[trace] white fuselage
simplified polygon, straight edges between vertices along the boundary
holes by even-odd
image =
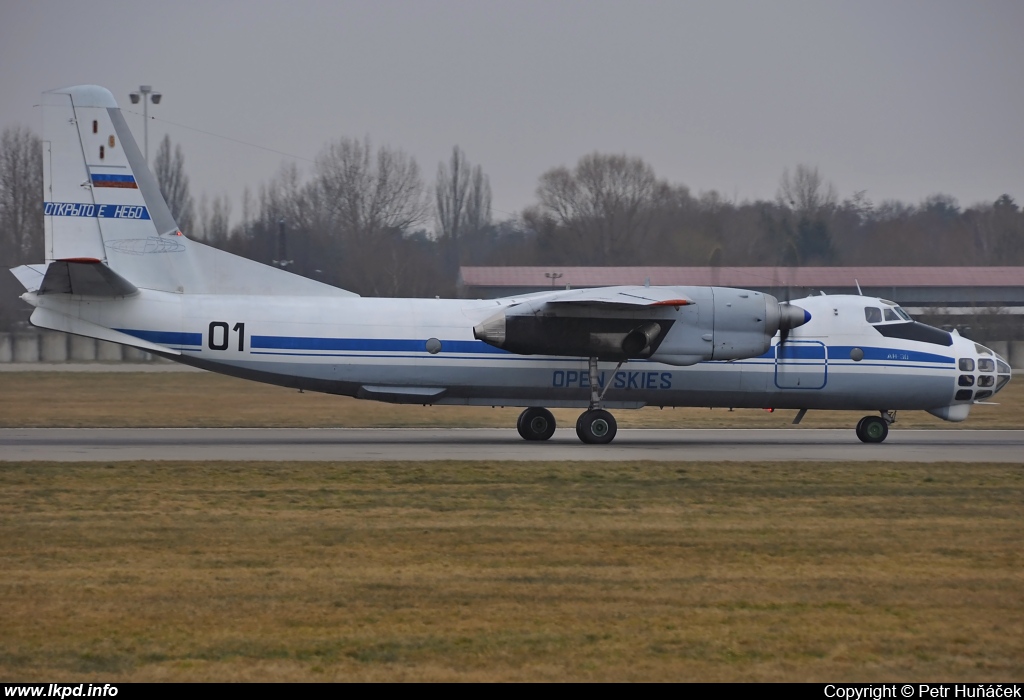
[[[591,394],[586,358],[516,355],[474,339],[473,326],[519,299],[465,300],[178,294],[143,290],[135,297],[112,300],[76,299],[74,309],[60,310],[181,353],[171,358],[215,371],[280,385],[388,401],[412,403],[587,407]],[[864,320],[864,305],[880,303],[870,297],[818,296],[792,302],[810,312],[812,320],[792,332],[780,349],[777,337],[770,351],[758,357],[731,361],[709,361],[683,367],[646,360],[631,360],[616,369],[616,363],[600,363],[598,381],[608,407],[693,406],[882,410],[915,409],[932,410],[961,405],[963,418],[974,398],[955,400],[964,383],[958,360],[971,358],[971,386],[981,382],[977,360],[989,351],[953,333],[951,346],[884,336]],[[39,297],[42,307],[68,303]],[[1000,389],[998,371],[988,385]],[[945,419],[963,419],[946,410]]]

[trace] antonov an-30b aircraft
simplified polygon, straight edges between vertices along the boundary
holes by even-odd
[[[181,234],[110,92],[98,86],[80,86],[43,93],[45,263],[13,270],[26,289],[33,325],[132,346],[196,367],[271,384],[396,403],[524,406],[517,428],[525,440],[550,439],[556,422],[546,407],[581,407],[575,431],[584,443],[610,443],[616,434],[616,421],[606,409],[651,406],[798,408],[797,423],[808,409],[842,409],[872,412],[857,423],[856,434],[864,443],[882,443],[898,410],[924,410],[946,421],[964,421],[973,403],[991,397],[1010,381],[1010,366],[992,351],[958,335],[916,322],[894,303],[866,296],[815,296],[785,303],[760,292],[729,288],[629,286],[554,291],[493,300],[390,299],[367,298],[206,246]]]

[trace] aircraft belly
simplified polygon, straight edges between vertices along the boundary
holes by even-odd
[[[690,367],[674,367],[651,362],[630,362],[617,369],[613,363],[600,363],[597,383],[608,406],[698,406],[877,410],[881,408],[897,409],[947,405],[953,392],[953,375],[939,370],[830,365],[826,388],[777,388],[774,362],[752,360],[743,362],[709,362]],[[210,363],[210,353],[201,353],[190,363],[215,369],[231,367],[230,374],[258,375],[271,383],[333,393],[376,397],[361,387],[415,387],[444,390],[442,394],[431,394],[423,403],[490,403],[516,405],[587,406],[591,390],[585,361],[571,358],[535,358],[509,355],[498,358],[395,357],[243,358],[222,362]]]

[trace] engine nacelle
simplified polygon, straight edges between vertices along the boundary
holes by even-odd
[[[660,312],[664,318],[646,319],[615,317],[602,314],[587,316],[567,315],[563,313],[547,313],[522,305],[510,309],[486,320],[474,328],[475,338],[520,355],[538,354],[562,356],[597,357],[602,360],[615,361],[648,357],[654,352],[666,333],[676,322],[668,312]]]

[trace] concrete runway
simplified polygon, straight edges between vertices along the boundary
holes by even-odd
[[[561,429],[546,443],[526,443],[512,429],[166,429],[0,429],[0,461],[234,460],[239,461],[339,461],[416,460],[611,461],[642,460],[673,461],[788,461],[997,462],[1024,463],[1024,430],[893,430],[883,445],[864,445],[857,440],[852,429],[838,430],[790,429],[710,430],[644,429],[620,430],[614,444],[602,446],[582,445],[572,429]]]

